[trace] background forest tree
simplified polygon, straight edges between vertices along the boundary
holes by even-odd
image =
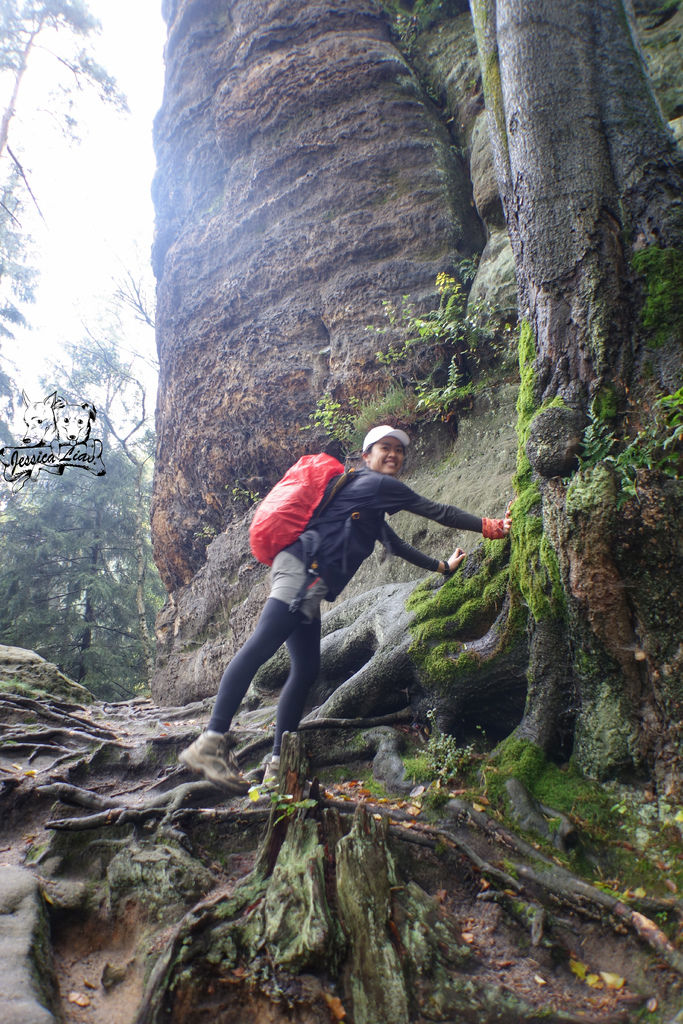
[[[35,162],[40,156],[37,140],[56,129],[67,145],[78,141],[77,97],[85,87],[95,90],[101,101],[124,111],[127,103],[112,77],[93,57],[89,42],[101,26],[82,0],[3,0],[0,11],[0,359],[13,335],[13,326],[26,325],[26,306],[34,301],[37,280],[34,246],[28,225],[35,213],[42,218],[40,199],[32,186],[32,174]],[[34,64],[39,68],[45,87],[41,105],[31,111],[30,124],[17,116],[18,102]],[[7,421],[12,416],[16,387],[5,365],[0,367],[0,435],[7,438]]]
[[[46,394],[55,390],[67,400],[89,400],[98,410],[92,434],[102,440],[106,475],[98,478],[78,469],[67,469],[59,478],[43,474],[15,494],[3,497],[0,512],[0,643],[32,649],[59,666],[64,673],[105,699],[124,699],[142,690],[149,681],[154,659],[153,620],[160,605],[162,589],[151,556],[148,521],[154,444],[149,397],[139,358],[124,357],[113,341],[98,342],[93,336],[71,350],[72,370],[57,370],[43,385]]]

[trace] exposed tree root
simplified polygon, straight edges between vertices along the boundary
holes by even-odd
[[[65,729],[71,746],[61,766],[2,773],[3,815],[9,807],[19,822],[28,803],[44,809],[55,799],[76,811],[43,823],[54,839],[42,840],[36,866],[70,863],[72,846],[105,867],[115,858],[116,876],[137,871],[200,872],[207,881],[186,891],[185,908],[211,886],[215,866],[222,878],[235,856],[240,880],[194,907],[174,932],[153,973],[138,1024],[183,1024],[195,1015],[218,1019],[222,1013],[240,1014],[244,999],[265,1008],[263,1019],[286,1019],[285,1005],[298,1007],[301,1023],[328,1019],[330,999],[342,1002],[356,1024],[460,1021],[466,1024],[533,1024],[542,1020],[607,1024],[625,1019],[613,1012],[591,1017],[587,998],[581,1014],[559,1009],[548,1016],[539,1010],[532,984],[527,1001],[511,989],[496,991],[482,951],[469,953],[461,938],[462,923],[416,884],[412,869],[404,879],[398,864],[434,865],[466,893],[467,904],[488,909],[493,902],[504,910],[507,930],[527,932],[533,948],[547,956],[568,958],[577,929],[598,921],[604,935],[612,927],[624,942],[638,943],[682,976],[681,956],[647,913],[678,911],[676,900],[640,900],[636,908],[582,881],[519,835],[463,801],[450,800],[443,821],[427,824],[405,806],[338,799],[313,783],[301,749],[305,736],[323,764],[331,730],[359,730],[375,737],[361,748],[365,759],[387,738],[402,735],[387,726],[413,720],[410,708],[375,717],[310,719],[284,747],[280,795],[255,803],[227,796],[207,782],[185,780],[172,755],[198,727],[196,717],[187,724],[140,701],[122,707],[116,730],[102,729],[77,712],[70,730],[68,709],[58,708],[59,724],[41,719],[39,701],[24,710],[36,720],[38,730]],[[265,740],[244,745],[239,757],[244,764]],[[34,735],[16,720],[10,725],[15,734]],[[256,836],[267,825],[254,859]],[[399,1008],[396,1016],[387,1016],[387,1003]]]
[[[409,707],[391,714],[366,718],[306,718],[300,723],[297,732],[306,732],[314,730],[343,729],[361,730],[390,725],[405,723],[413,720],[414,713]],[[256,754],[272,745],[274,732],[268,731],[264,735],[240,748],[236,755],[239,764],[245,764]]]
[[[450,830],[415,823],[398,810],[321,799],[314,782],[309,799],[304,800],[306,770],[296,736],[284,749],[280,800],[273,809],[253,872],[237,889],[197,905],[176,930],[152,974],[136,1024],[156,1024],[162,1020],[173,1024],[208,1009],[205,991],[209,975],[214,979],[212,1011],[219,1015],[238,1005],[245,985],[267,994],[275,1002],[288,987],[284,980],[290,972],[322,971],[335,977],[344,963],[342,997],[356,1024],[405,1024],[417,1018],[443,1022],[455,1019],[469,1024],[534,1024],[538,1022],[615,1024],[627,1019],[625,1014],[593,1016],[529,1005],[501,987],[494,988],[472,973],[472,955],[449,913],[414,883],[400,879],[390,847],[393,840],[432,847],[444,843],[500,884],[520,890],[523,885],[481,858]],[[546,910],[529,902],[540,943]],[[338,813],[353,816],[350,832],[341,826]]]

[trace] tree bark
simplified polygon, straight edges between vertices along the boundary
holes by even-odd
[[[654,385],[681,378],[680,349],[668,348],[668,368],[648,344],[640,316],[648,284],[635,270],[634,255],[649,247],[659,259],[665,250],[680,254],[683,236],[683,165],[651,89],[637,40],[631,0],[581,0],[566,6],[547,0],[471,0],[497,175],[515,260],[521,314],[530,331],[534,349],[522,364],[518,514],[513,536],[511,581],[530,602],[530,683],[521,735],[550,751],[562,716],[575,718],[574,753],[583,768],[599,778],[630,765],[660,771],[662,735],[666,736],[667,791],[681,775],[670,711],[675,702],[673,637],[662,638],[660,605],[671,588],[660,526],[670,521],[671,500],[666,479],[651,482],[658,495],[657,513],[649,513],[638,499],[632,503],[637,535],[659,536],[644,589],[643,566],[622,555],[633,541],[620,541],[622,497],[608,460],[601,456],[594,468],[549,469],[527,443],[531,424],[539,425],[550,404],[567,409],[567,417],[603,415],[595,404],[609,394],[612,409],[603,423],[622,450],[635,436],[631,423],[645,423],[653,389],[641,372],[648,362]],[[532,553],[538,568],[556,564],[567,606],[538,612],[543,596],[527,578]],[[537,512],[539,496],[544,538],[531,547],[526,525]],[[553,583],[549,577],[540,588],[550,598]]]
[[[471,0],[482,67],[496,169],[515,260],[521,309],[535,327],[542,398],[564,391],[591,393],[605,376],[626,386],[632,366],[633,305],[628,270],[628,245],[679,244],[683,211],[681,200],[681,164],[650,87],[636,39],[629,5],[617,0],[578,0],[570,5],[559,5],[550,0]]]

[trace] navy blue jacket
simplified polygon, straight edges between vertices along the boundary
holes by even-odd
[[[422,497],[396,478],[363,467],[352,475],[334,498],[314,519],[312,525],[320,539],[317,557],[320,573],[328,586],[328,600],[336,597],[371,553],[378,539],[390,552],[425,570],[438,571],[439,561],[419,551],[400,538],[386,523],[384,517],[400,511],[408,511],[452,528],[481,533],[482,519],[453,506],[439,503]],[[300,540],[289,549],[298,557],[302,557],[303,546]]]

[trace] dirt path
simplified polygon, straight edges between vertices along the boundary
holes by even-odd
[[[134,1024],[151,964],[166,950],[183,916],[198,904],[232,892],[251,866],[266,828],[268,809],[255,807],[247,797],[224,799],[205,783],[194,783],[177,767],[176,754],[205,721],[205,707],[160,710],[147,701],[87,707],[4,698],[5,730],[0,759],[2,830],[0,849],[2,863],[29,868],[40,876],[47,899],[52,947],[63,1018],[67,1024]],[[511,849],[502,832],[487,831],[455,803],[439,822],[429,822],[417,799],[378,798],[365,786],[372,764],[359,762],[322,776],[322,802],[340,813],[342,823],[362,801],[375,817],[390,815],[389,846],[403,878],[414,880],[455,927],[471,954],[468,974],[492,990],[505,989],[532,1006],[587,1021],[673,1021],[682,977],[607,913],[579,901],[549,900],[533,882],[509,888],[500,880],[520,852]],[[352,1019],[341,981],[330,987],[329,1019]],[[240,1024],[251,1019],[244,992],[255,992],[246,963],[233,978],[244,1008]],[[144,816],[150,800],[175,798],[178,805]],[[272,1003],[268,1012],[273,1021],[294,1020],[285,1004]],[[74,820],[100,814],[94,827],[73,827]],[[265,1020],[262,1001],[253,1000],[255,1019]],[[109,807],[84,806],[89,794]],[[448,833],[440,842],[430,830],[438,827]],[[116,818],[125,807],[127,820]]]

